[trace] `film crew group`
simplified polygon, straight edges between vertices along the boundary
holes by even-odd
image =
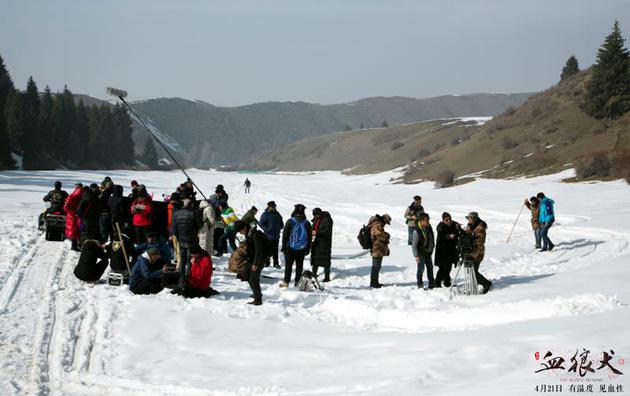
[[[406,210],[404,216],[405,222],[408,227],[408,244],[411,245],[417,268],[416,275],[418,289],[430,289],[453,286],[450,273],[454,265],[463,265],[470,268],[471,278],[473,273],[478,283],[484,287],[482,293],[487,293],[493,284],[479,272],[479,267],[484,257],[487,224],[481,220],[476,212],[471,212],[466,216],[467,224],[464,230],[459,223],[453,221],[451,215],[446,212],[442,214],[442,220],[437,227],[437,236],[435,238],[429,215],[423,210],[421,196],[415,196],[412,203]],[[359,242],[364,249],[369,249],[372,257],[372,265],[370,281],[370,287],[375,288],[384,287],[379,281],[380,272],[384,256],[389,256],[390,234],[385,231],[385,227],[391,224],[391,216],[387,214],[372,216],[367,225],[360,230],[358,237]],[[433,255],[435,251],[435,263],[438,268],[437,276],[434,276],[433,265]],[[423,278],[426,269],[427,284],[425,288]]]

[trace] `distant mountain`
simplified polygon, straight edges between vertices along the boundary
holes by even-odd
[[[240,163],[268,150],[306,138],[324,135],[350,128],[358,129],[362,123],[365,128],[380,127],[385,120],[391,126],[433,119],[474,116],[492,116],[500,113],[509,107],[520,105],[529,97],[529,93],[513,94],[476,94],[457,96],[444,96],[422,99],[402,97],[376,97],[343,104],[323,105],[300,102],[268,102],[236,107],[218,107],[204,102],[175,98],[161,98],[132,103],[134,108],[150,121],[153,125],[178,143],[187,154],[186,162],[188,166],[232,165]]]
[[[630,112],[615,120],[598,120],[586,114],[581,107],[584,100],[586,82],[590,79],[590,71],[586,70],[564,80],[555,86],[528,98],[521,106],[508,108],[482,125],[464,120],[437,120],[396,127],[346,132],[302,140],[289,145],[271,150],[241,164],[243,168],[287,170],[291,171],[344,170],[349,173],[369,173],[389,170],[402,167],[401,181],[411,183],[426,180],[440,180],[446,172],[461,180],[477,176],[504,178],[554,173],[586,163],[586,177],[605,178],[626,177],[630,183]]]

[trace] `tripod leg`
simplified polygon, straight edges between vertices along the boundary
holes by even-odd
[[[458,268],[456,272],[455,276],[452,281],[449,289],[449,293],[451,294],[452,297],[452,290],[456,283],[461,269],[463,263],[463,259],[460,259],[459,263],[458,264]]]

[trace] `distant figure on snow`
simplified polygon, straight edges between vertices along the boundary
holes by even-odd
[[[249,193],[250,191],[251,186],[251,182],[247,177],[244,183],[245,189],[245,193]]]

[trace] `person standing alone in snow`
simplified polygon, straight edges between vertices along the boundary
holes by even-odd
[[[542,241],[542,247],[541,251],[551,251],[555,246],[552,242],[548,236],[548,233],[555,220],[554,201],[546,196],[541,192],[536,195],[540,202],[539,207],[539,220],[541,229],[540,233]]]
[[[250,193],[251,183],[251,182],[247,177],[244,183],[245,189],[245,193]]]

